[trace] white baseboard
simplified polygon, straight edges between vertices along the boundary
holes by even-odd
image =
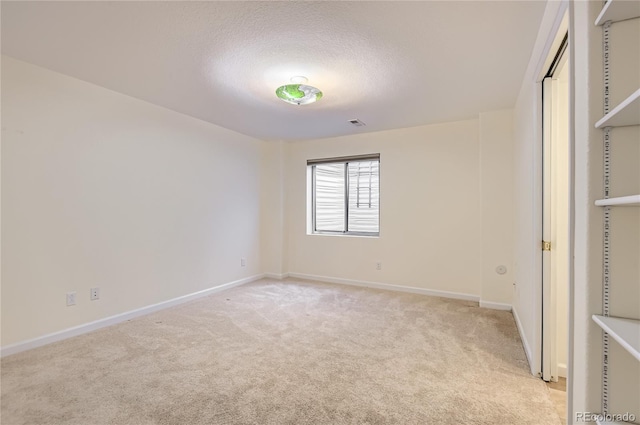
[[[338,278],[297,273],[288,273],[288,277],[302,279],[332,283],[343,284],[355,286],[372,288],[386,290],[412,293],[431,296],[465,300],[479,302],[479,297],[474,295],[468,294],[443,291],[389,284],[348,279]]]
[[[567,365],[562,363],[558,363],[557,367],[558,375],[559,377],[563,377],[566,378],[567,376]]]
[[[533,375],[537,375],[537,370],[533,368],[532,357],[532,353],[524,333],[523,328],[521,323],[516,309],[513,307],[511,311],[514,317],[516,324],[523,346],[528,363],[530,367],[530,370]]]
[[[129,320],[133,318],[145,315],[190,301],[232,288],[241,285],[261,279],[266,275],[260,274],[234,281],[189,294],[165,301],[91,322],[56,332],[32,339],[9,345],[0,349],[0,357],[6,356],[42,346],[55,342],[63,340]]]
[[[493,302],[486,301],[480,300],[479,303],[479,307],[497,310],[511,311],[513,307],[509,304]]]
[[[265,274],[264,272],[264,277],[267,278],[275,279],[280,280],[286,279],[290,275],[287,273],[276,273],[266,272]]]
[[[480,307],[502,310],[512,310],[521,336],[529,364],[531,364],[531,355],[516,312],[507,304],[480,301],[479,297],[475,295],[381,283],[298,273],[273,273],[267,272],[206,289],[169,300],[105,318],[32,339],[13,344],[0,348],[0,357],[6,356],[77,336],[138,317],[190,301],[264,278],[282,280],[288,277],[332,283],[394,291],[479,302]]]

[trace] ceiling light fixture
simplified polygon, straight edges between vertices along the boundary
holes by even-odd
[[[288,103],[300,105],[313,103],[322,98],[323,94],[320,90],[315,87],[304,84],[309,80],[303,76],[295,76],[290,79],[293,84],[289,84],[281,86],[276,90],[277,97]]]

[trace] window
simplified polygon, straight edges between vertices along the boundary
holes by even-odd
[[[312,160],[307,161],[310,176],[311,226],[312,233],[327,234],[340,234],[370,236],[379,236],[379,170],[380,158],[379,154]]]

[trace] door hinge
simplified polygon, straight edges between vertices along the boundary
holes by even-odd
[[[551,251],[551,242],[546,241],[542,241],[542,250],[545,251]]]

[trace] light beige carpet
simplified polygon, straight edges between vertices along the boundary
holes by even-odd
[[[511,313],[482,309],[475,303],[400,293],[310,282],[263,280],[72,339],[4,358],[1,364],[1,425],[36,424],[351,424],[559,424],[546,384],[530,375]]]

